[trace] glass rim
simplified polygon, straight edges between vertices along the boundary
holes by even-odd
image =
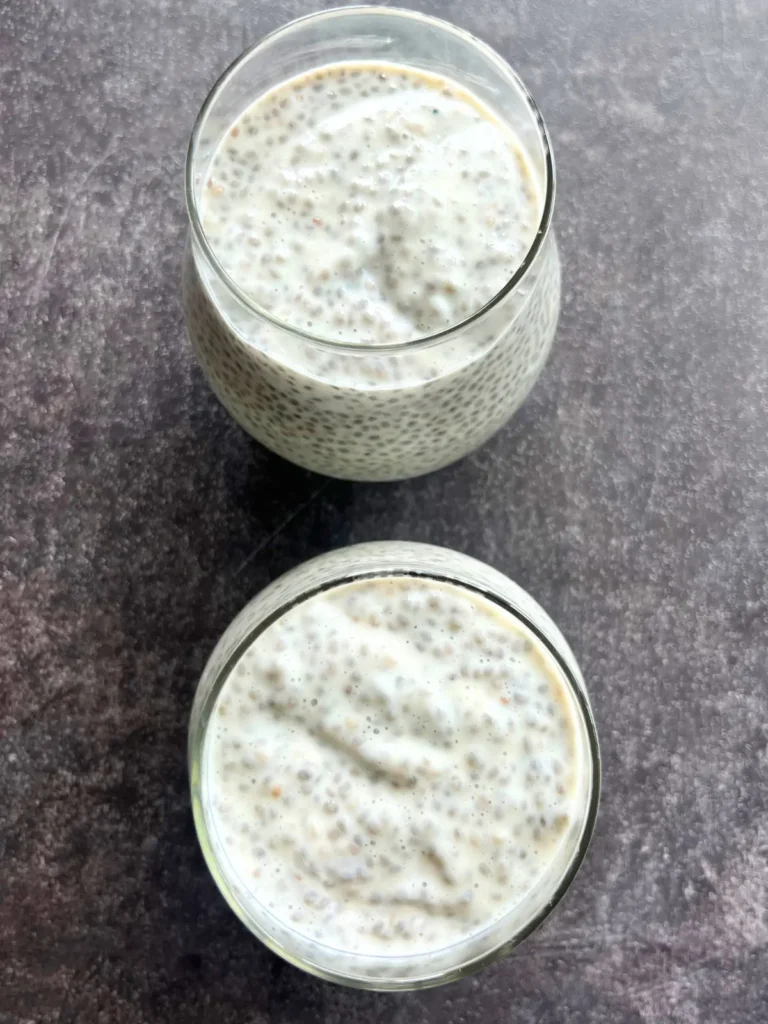
[[[542,115],[529,90],[512,66],[492,47],[469,32],[444,19],[404,8],[363,5],[334,6],[293,19],[262,37],[236,57],[217,79],[207,95],[194,123],[186,154],[184,176],[185,202],[194,240],[219,279],[246,311],[298,339],[335,352],[381,355],[421,349],[448,340],[482,320],[515,291],[527,275],[547,239],[553,216],[556,187],[555,164],[550,136]],[[312,333],[276,317],[249,297],[227,272],[218,259],[205,233],[195,197],[194,164],[198,143],[211,108],[240,67],[271,41],[301,24],[313,21],[331,20],[351,15],[368,15],[383,18],[403,18],[428,24],[453,34],[483,53],[517,88],[531,115],[542,144],[545,168],[545,186],[541,214],[535,235],[521,263],[499,291],[481,307],[464,319],[439,331],[410,340],[380,345],[336,340]]]
[[[384,991],[400,991],[426,989],[471,975],[507,955],[542,925],[567,893],[584,860],[593,836],[598,813],[602,783],[602,764],[597,728],[587,690],[549,635],[503,595],[487,587],[468,582],[447,572],[391,568],[358,571],[344,570],[339,576],[303,590],[296,596],[284,601],[249,630],[220,667],[196,718],[194,734],[190,730],[188,746],[193,817],[196,833],[206,864],[221,895],[249,931],[274,953],[311,975],[351,988]],[[204,749],[208,728],[218,696],[247,649],[270,626],[293,608],[327,591],[349,583],[384,576],[419,578],[460,586],[502,608],[532,633],[554,660],[572,699],[586,734],[586,759],[591,775],[579,836],[568,859],[567,866],[549,897],[532,917],[500,943],[460,964],[430,974],[390,978],[361,977],[342,970],[336,971],[289,950],[264,927],[239,899],[214,848],[203,799]],[[461,939],[437,950],[395,957],[382,954],[356,954],[312,939],[315,946],[332,954],[340,953],[372,963],[418,963],[457,948],[469,940]],[[272,917],[285,932],[306,940],[303,934],[265,909],[266,916]],[[502,917],[486,926],[475,938],[504,923]]]

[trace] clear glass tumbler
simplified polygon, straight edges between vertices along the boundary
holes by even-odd
[[[383,990],[415,989],[438,985],[470,974],[511,950],[544,921],[568,889],[586,853],[596,819],[600,786],[600,759],[597,733],[584,681],[575,658],[559,629],[533,598],[497,570],[458,552],[429,545],[396,541],[355,545],[315,558],[284,575],[258,594],[233,621],[215,647],[198,685],[190,721],[188,750],[193,810],[197,834],[209,868],[224,898],[246,926],[266,945],[289,962],[317,976],[352,987]],[[256,899],[244,881],[231,869],[225,845],[217,834],[208,785],[206,745],[209,724],[217,698],[244,653],[267,627],[300,602],[341,584],[356,580],[395,575],[429,578],[460,585],[481,595],[512,615],[542,648],[552,671],[558,674],[569,699],[575,728],[578,785],[577,810],[551,863],[524,899],[482,931],[444,949],[406,956],[363,955],[331,947],[301,934]]]
[[[372,7],[330,9],[289,23],[242,54],[216,83],[203,106],[193,130],[186,165],[186,197],[190,228],[183,269],[183,301],[188,334],[212,389],[239,424],[268,448],[303,467],[335,477],[360,480],[389,480],[419,475],[452,463],[485,442],[517,410],[541,372],[554,337],[560,304],[560,263],[551,225],[555,193],[554,163],[548,132],[532,97],[510,66],[486,44],[447,22],[406,10]],[[513,129],[524,148],[541,198],[541,217],[533,243],[515,274],[484,307],[450,329],[406,343],[382,345],[352,344],[314,335],[278,320],[251,301],[222,268],[202,228],[200,205],[210,162],[224,133],[255,98],[284,80],[326,64],[352,59],[402,64],[450,77],[473,92]]]

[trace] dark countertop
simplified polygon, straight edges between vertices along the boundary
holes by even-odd
[[[432,477],[394,485],[350,485],[311,476],[265,453],[226,417],[203,382],[184,337],[177,284],[185,228],[180,174],[188,131],[210,84],[244,44],[313,5],[305,0],[13,0],[3,8],[0,59],[3,80],[0,313],[3,394],[0,406],[0,794],[0,1023],[127,1024],[174,1022],[453,1024],[586,1022],[756,1024],[768,1019],[768,226],[768,109],[765,104],[768,6],[697,0],[589,0],[585,3],[471,0],[428,5],[494,43],[517,67],[539,101],[553,134],[560,175],[556,222],[565,266],[564,306],[556,349],[543,378],[517,418],[478,454]],[[229,913],[206,872],[193,833],[185,772],[185,730],[194,683],[217,636],[246,599],[270,579],[307,556],[347,542],[392,537],[425,540],[462,549],[506,571],[545,605],[573,643],[591,689],[604,752],[605,792],[595,840],[578,881],[555,917],[513,957],[447,989],[397,997],[350,992],[310,979],[266,952]]]

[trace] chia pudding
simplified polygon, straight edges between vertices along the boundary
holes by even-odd
[[[301,941],[301,963],[317,961],[317,949],[341,962],[434,959],[447,949],[478,956],[489,933],[515,918],[522,928],[538,906],[549,904],[584,829],[588,805],[594,794],[594,775],[583,727],[583,709],[550,646],[515,614],[470,587],[444,579],[398,573],[345,581],[313,593],[273,617],[251,642],[242,642],[242,628],[214,658],[227,658],[230,666],[210,708],[199,758],[200,795],[212,857],[245,918],[268,936],[283,928],[279,952]],[[441,551],[420,545],[398,545],[428,552]]]
[[[559,263],[543,192],[551,187],[510,125],[475,93],[451,78],[408,65],[346,61],[315,68],[263,92],[226,127],[206,166],[197,168],[192,196],[201,235],[192,237],[184,258],[183,295],[188,333],[210,384],[237,421],[264,445],[302,466],[333,476],[360,479],[392,479],[420,474],[450,463],[481,444],[509,418],[530,390],[549,352],[559,312]],[[507,288],[527,259],[525,272],[513,288]]]
[[[338,341],[378,345],[408,342],[444,330],[469,317],[500,291],[522,261],[533,240],[540,219],[542,202],[525,151],[511,132],[477,98],[454,82],[407,67],[347,63],[323,68],[283,83],[255,101],[227,132],[211,161],[201,207],[203,229],[222,267],[252,301],[283,322]]]

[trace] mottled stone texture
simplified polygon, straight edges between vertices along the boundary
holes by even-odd
[[[536,95],[553,131],[560,171],[557,222],[565,267],[565,300],[557,347],[543,378],[517,419],[477,455],[428,479],[386,486],[340,484],[302,473],[259,449],[222,413],[201,378],[184,337],[177,291],[184,228],[181,175],[185,138],[209,85],[244,44],[311,6],[303,0],[6,0],[0,7],[3,185],[0,191],[1,468],[2,588],[0,595],[0,1022],[15,1022],[328,1022],[383,1024],[763,1023],[768,1017],[768,776],[766,688],[768,669],[768,287],[766,50],[768,11],[765,0],[534,0],[458,0],[429,6],[490,40],[516,65]],[[245,932],[219,898],[194,842],[185,775],[185,728],[194,682],[214,641],[241,604],[269,579],[307,556],[347,542],[390,536],[426,540],[466,550],[508,572],[545,605],[571,639],[589,680],[603,741],[606,788],[595,841],[576,885],[555,917],[511,959],[448,989],[398,997],[355,993],[315,981],[280,963]]]

